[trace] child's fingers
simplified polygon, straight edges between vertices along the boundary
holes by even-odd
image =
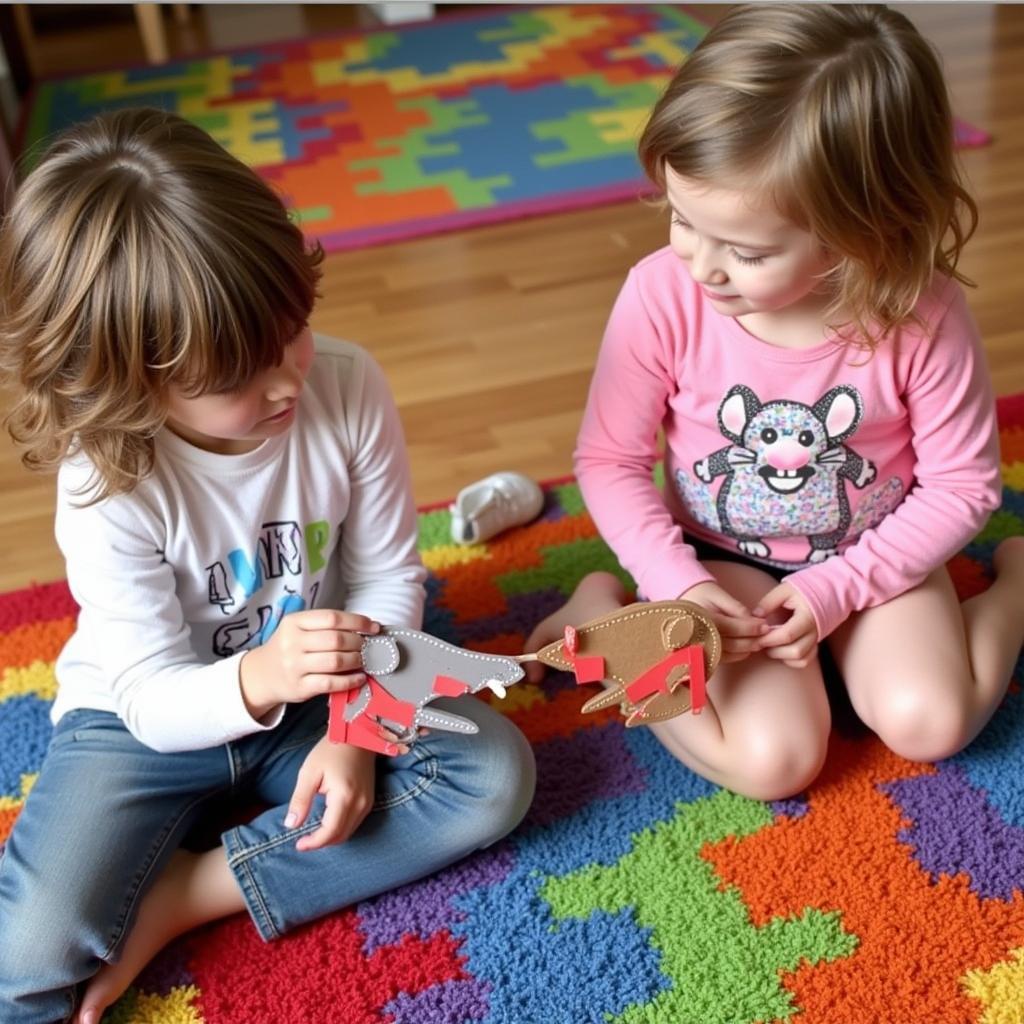
[[[750,638],[760,636],[770,628],[763,620],[753,617],[748,613],[743,616],[716,616],[716,626],[725,643],[727,638]]]
[[[342,833],[342,829],[345,807],[343,802],[327,800],[320,827],[307,835],[302,836],[296,843],[296,848],[300,851],[315,850],[338,840]]]
[[[735,638],[727,640],[723,638],[722,647],[723,655],[739,655],[746,656],[761,649],[759,640],[755,638]]]
[[[305,700],[318,695],[345,691],[361,687],[367,680],[365,673],[359,672],[332,674],[312,674],[303,676],[301,680],[302,686],[301,699]]]
[[[400,742],[399,735],[382,725],[378,725],[378,734],[386,741],[392,744],[396,747],[398,753],[403,755],[409,752],[409,747],[407,744]],[[421,729],[418,733],[421,735],[426,731]]]
[[[771,627],[761,638],[761,644],[763,648],[776,648],[794,643],[799,639],[813,633],[813,623],[809,623],[804,617],[798,614],[794,614],[784,623]]]
[[[766,648],[762,651],[769,659],[782,661],[791,667],[801,668],[809,664],[814,652],[815,643],[813,638],[802,637],[795,642],[779,647]]]
[[[761,597],[753,612],[754,616],[766,617],[786,607],[786,602],[792,594],[791,588],[785,584],[780,584]]]
[[[357,672],[362,668],[362,656],[360,652],[325,651],[317,653],[307,654],[303,660],[302,666],[305,674],[337,674]]]
[[[299,771],[284,823],[285,828],[289,829],[299,827],[307,818],[310,807],[322,781],[322,775],[304,768]]]
[[[708,597],[706,606],[715,614],[741,619],[751,618],[751,610],[745,605],[724,590],[717,589],[713,597]]]
[[[329,792],[326,799],[326,805],[320,827],[311,833],[300,838],[296,844],[296,848],[301,851],[318,849],[326,846],[345,842],[359,826],[371,809],[372,799],[356,790],[344,788]]]
[[[304,630],[335,630],[369,634],[380,633],[381,625],[365,615],[332,609],[312,609],[293,613],[285,618],[291,619],[295,626]]]
[[[361,652],[363,641],[363,637],[359,634],[350,630],[307,630],[302,633],[302,649],[308,654],[323,652]]]
[[[813,661],[813,655],[808,654],[801,657],[793,658],[773,658],[773,660],[779,660],[789,668],[798,669],[804,669]]]

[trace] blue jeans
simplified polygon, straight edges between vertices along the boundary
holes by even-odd
[[[172,754],[154,752],[137,741],[114,714],[90,710],[69,711],[57,724],[38,779],[27,799],[0,861],[0,1020],[7,1024],[50,1024],[67,1021],[75,1009],[78,986],[92,976],[104,961],[115,961],[143,894],[175,851],[223,803],[271,805],[248,822],[223,832],[221,839],[255,925],[266,941],[293,927],[428,874],[502,838],[522,819],[533,796],[534,766],[531,747],[513,724],[476,698],[440,702],[475,720],[481,731],[471,736],[435,731],[420,739],[407,756],[377,759],[376,801],[370,815],[344,844],[298,853],[295,839],[317,827],[325,805],[319,795],[305,824],[288,830],[283,823],[300,765],[326,729],[326,702],[318,700],[290,707],[278,728],[219,747]]]

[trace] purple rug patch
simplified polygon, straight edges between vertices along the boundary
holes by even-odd
[[[489,640],[498,635],[516,633],[528,635],[537,623],[565,604],[566,595],[554,588],[517,595],[509,595],[506,600],[507,610],[501,615],[478,618],[466,623],[455,623],[462,642],[477,640]]]
[[[799,819],[805,816],[809,811],[809,804],[805,797],[801,796],[782,800],[772,801],[770,805],[775,816],[786,817],[792,819]]]
[[[536,748],[537,784],[535,798],[524,822],[525,826],[548,825],[557,820],[571,816],[588,804],[598,800],[612,799],[632,793],[643,793],[647,785],[646,775],[624,742],[624,731],[620,728],[605,727],[580,730],[571,737],[552,739]]]
[[[186,936],[171,943],[160,955],[152,960],[139,974],[133,985],[142,992],[163,997],[168,996],[173,989],[196,984],[195,979],[188,966],[191,957],[190,938]]]
[[[487,997],[490,990],[489,984],[471,979],[442,982],[425,990],[414,996],[403,993],[384,1007],[384,1012],[389,1014],[394,1024],[467,1024],[471,1022],[484,1020],[488,1013],[489,1005]]]
[[[1005,823],[997,811],[987,800],[984,792],[971,786],[961,768],[946,763],[935,773],[885,784],[882,788],[914,824],[900,832],[899,839],[911,845],[915,859],[931,876],[967,874],[971,890],[983,898],[1009,900],[1021,889],[1024,878],[1024,830]]]
[[[565,517],[566,512],[559,499],[557,493],[553,490],[545,490],[544,495],[544,504],[538,518],[542,521],[547,522],[556,522]]]
[[[453,905],[454,898],[480,887],[494,885],[507,877],[514,867],[515,857],[513,849],[506,843],[500,844],[471,856],[438,874],[387,893],[359,905],[360,928],[365,937],[364,948],[368,955],[380,947],[399,943],[405,935],[412,934],[425,939],[462,915]]]

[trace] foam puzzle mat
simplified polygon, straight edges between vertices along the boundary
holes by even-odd
[[[824,773],[801,798],[770,804],[742,798],[709,784],[671,759],[644,728],[626,730],[613,710],[581,717],[582,694],[566,676],[553,675],[541,685],[517,685],[497,706],[520,726],[535,746],[539,772],[536,798],[525,822],[508,839],[435,875],[263,944],[246,916],[238,916],[181,938],[160,955],[109,1015],[114,1024],[583,1024],[752,1024],[771,1021],[832,1024],[1021,1024],[1024,1003],[1024,699],[1015,683],[992,723],[969,749],[938,765],[912,764],[892,754],[866,731],[834,732]],[[480,651],[515,654],[534,623],[559,605],[585,573],[600,568],[621,572],[587,515],[575,482],[548,484],[542,518],[482,546],[451,546],[444,508],[420,515],[422,555],[430,571],[427,629],[444,639]],[[35,777],[49,738],[54,658],[73,627],[76,611],[64,582],[0,595],[0,843],[7,837]],[[990,554],[1000,538],[1024,533],[1024,395],[999,401],[1005,500],[982,534],[949,564],[964,597],[985,587]]]
[[[708,30],[696,9],[646,4],[574,4],[448,14],[426,23],[308,38],[172,61],[166,64],[70,76],[40,83],[33,97],[23,141],[31,154],[58,129],[102,111],[146,104],[168,109],[192,120],[277,186],[308,234],[331,252],[481,224],[635,198],[649,189],[634,153],[644,119],[671,75]],[[957,125],[960,145],[982,145],[988,137],[969,125]]]

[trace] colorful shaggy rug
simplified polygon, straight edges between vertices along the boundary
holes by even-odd
[[[426,880],[351,908],[266,946],[243,915],[206,928],[165,949],[111,1014],[116,1024],[593,1024],[743,1024],[790,1020],[819,1024],[1021,1024],[1024,1001],[1024,700],[1016,684],[990,726],[967,751],[936,765],[913,764],[896,757],[865,731],[845,725],[834,733],[825,770],[806,795],[772,805],[739,797],[701,780],[667,755],[644,728],[626,730],[612,712],[580,716],[581,692],[564,676],[518,686],[498,706],[531,737],[539,767],[538,792],[527,820],[508,840]],[[428,629],[447,640],[486,652],[517,653],[530,626],[561,602],[584,573],[599,567],[619,570],[583,508],[578,487],[571,482],[549,485],[542,518],[487,545],[458,549],[449,543],[446,510],[421,513],[422,554],[430,569]],[[76,610],[62,582],[0,596],[0,842],[10,831],[48,743],[54,657],[73,627]],[[990,553],[999,538],[1024,532],[1024,395],[1000,402],[1006,498],[983,533],[949,564],[961,595],[984,588]]]
[[[25,144],[29,150],[61,128],[105,110],[140,105],[161,106],[193,120],[278,187],[309,234],[333,251],[635,197],[648,189],[634,154],[640,125],[671,74],[705,33],[707,26],[675,5],[581,4],[446,15],[422,24],[290,41],[150,66],[81,75],[40,83],[26,123]],[[961,145],[983,144],[988,136],[966,125],[957,126]]]

